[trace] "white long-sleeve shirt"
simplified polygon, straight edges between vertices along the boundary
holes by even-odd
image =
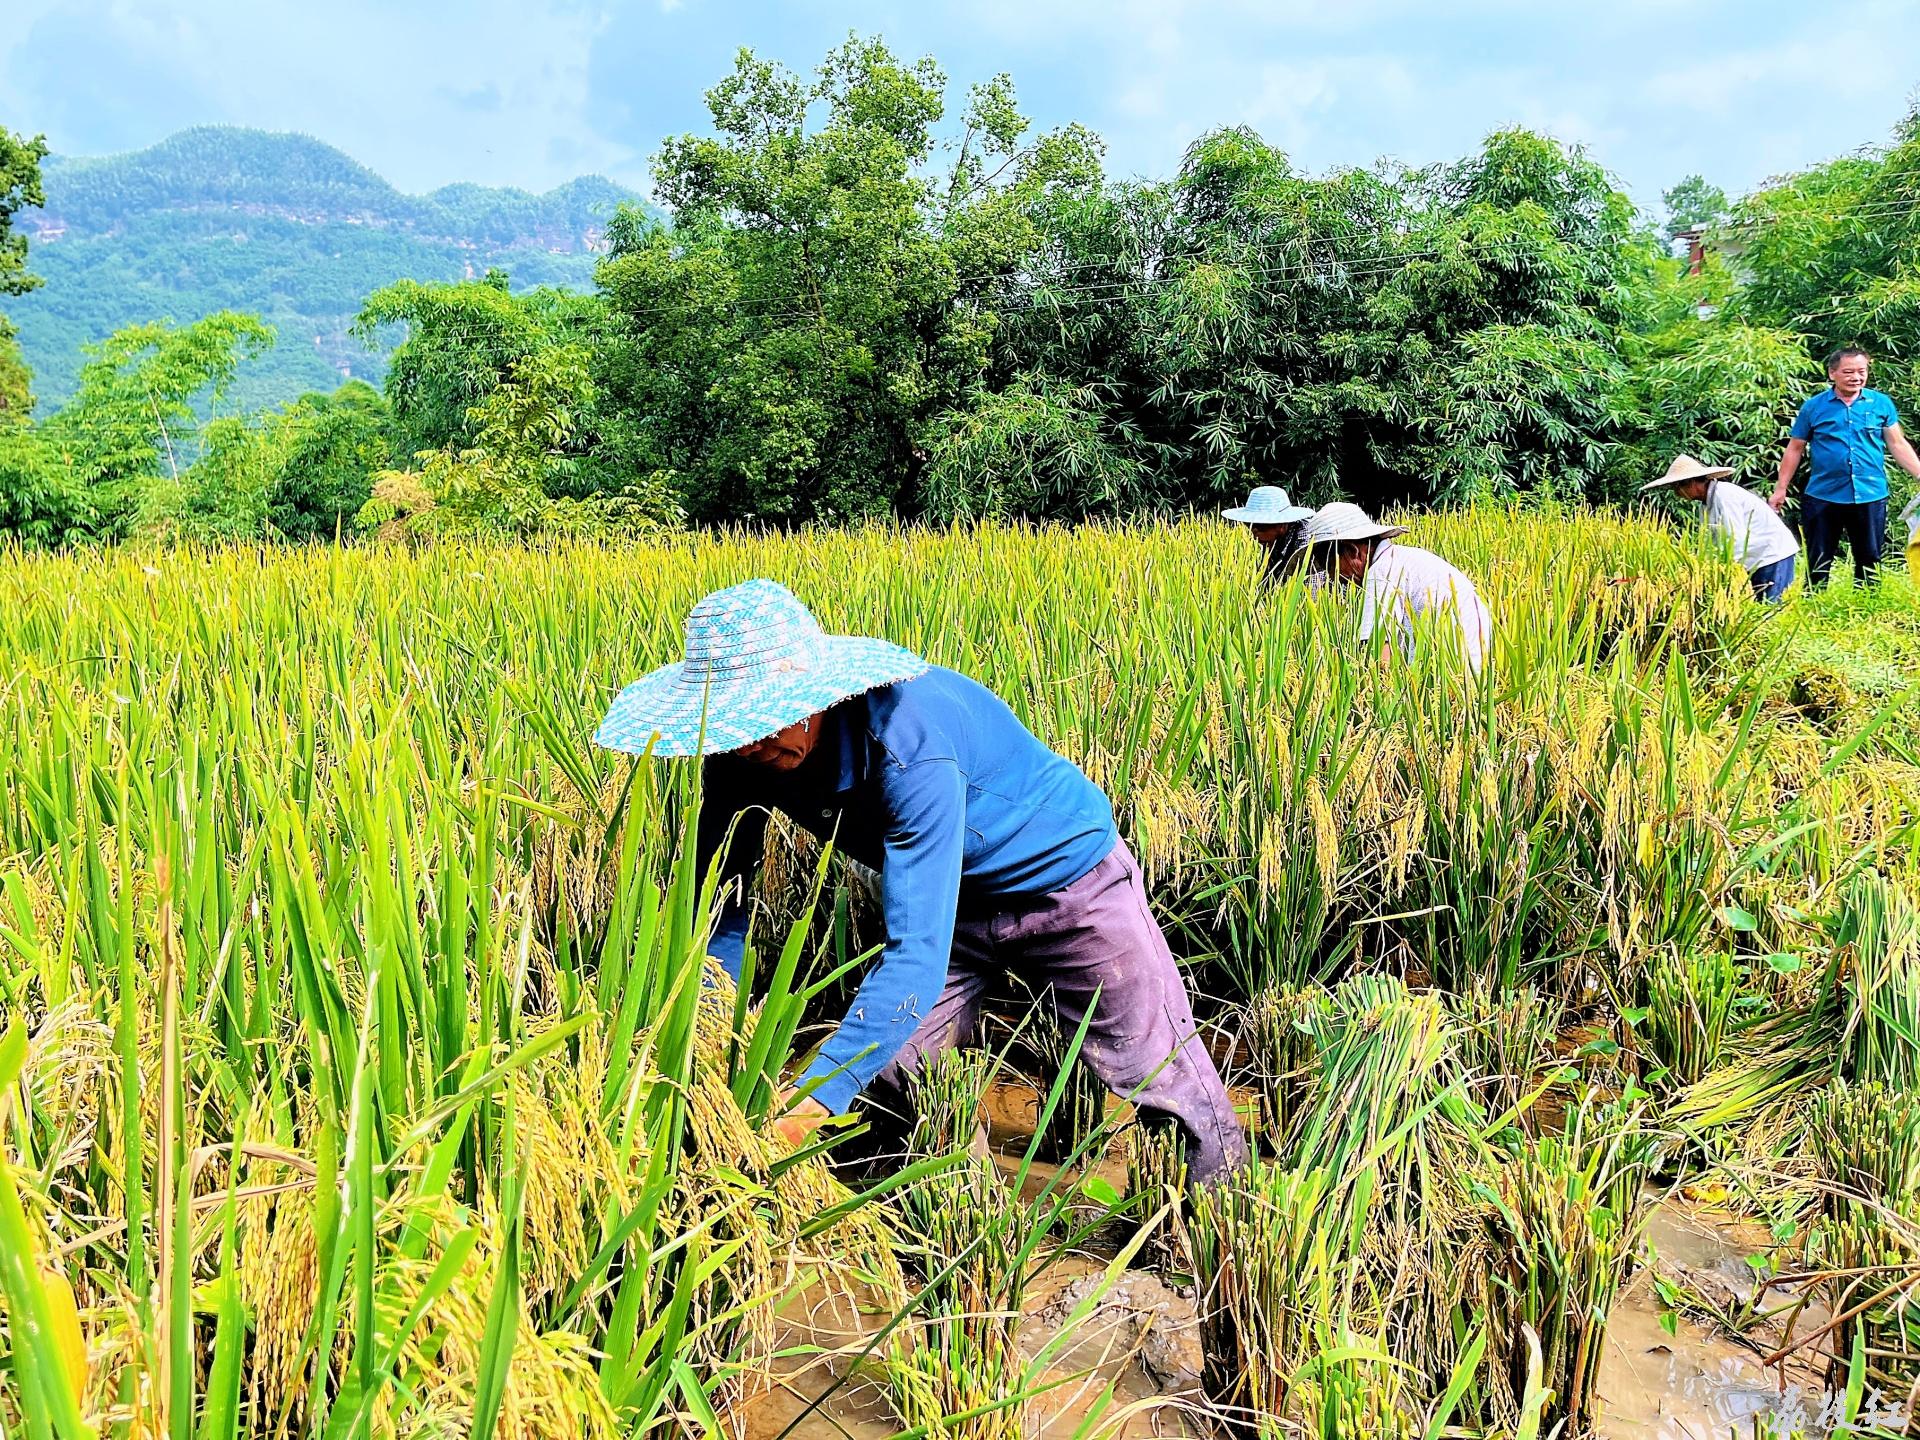
[[[1734,558],[1750,572],[1798,554],[1799,542],[1773,509],[1761,497],[1739,485],[1725,480],[1715,480],[1709,485],[1705,505],[1706,523],[1710,530],[1731,540]]]
[[[1468,669],[1478,674],[1492,636],[1492,615],[1468,576],[1438,556],[1419,548],[1381,541],[1364,580],[1364,607],[1361,625],[1362,637],[1370,636],[1385,614],[1398,626],[1403,653],[1411,654],[1414,636],[1414,617],[1431,611],[1446,611],[1454,620]]]

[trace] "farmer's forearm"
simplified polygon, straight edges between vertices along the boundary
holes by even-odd
[[[1776,493],[1784,495],[1788,489],[1793,477],[1798,469],[1806,448],[1804,442],[1798,439],[1791,439],[1788,443],[1778,467]]]
[[[1889,452],[1904,471],[1910,476],[1920,480],[1920,454],[1916,454],[1914,447],[1904,436],[1898,436],[1891,439],[1888,446]]]
[[[888,938],[878,962],[865,978],[840,1024],[800,1083],[834,1113],[847,1111],[853,1098],[898,1054],[929,1014],[944,989],[953,942],[966,836],[966,780],[952,759],[932,759],[889,769],[883,782],[884,804],[889,816],[882,867],[882,905]]]
[[[1776,511],[1781,510],[1785,503],[1791,481],[1807,448],[1803,440],[1796,437],[1789,440],[1778,467],[1777,482],[1769,497],[1768,504]]]

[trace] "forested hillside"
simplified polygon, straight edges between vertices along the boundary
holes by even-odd
[[[257,314],[275,328],[278,342],[236,377],[228,405],[253,410],[355,378],[381,382],[387,355],[348,332],[368,294],[399,278],[454,282],[504,268],[516,290],[540,285],[589,288],[607,222],[617,207],[640,198],[600,177],[579,178],[542,195],[464,184],[409,196],[336,149],[310,137],[209,126],[182,132],[145,151],[93,159],[50,157],[42,164],[46,205],[22,218],[44,286],[10,304],[41,410],[61,405],[74,394],[84,358],[81,347],[128,325],[163,318],[185,324],[226,308]]]

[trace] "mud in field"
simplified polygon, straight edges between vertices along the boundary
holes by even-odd
[[[1647,1229],[1646,1259],[1613,1308],[1599,1379],[1601,1406],[1595,1432],[1603,1440],[1747,1440],[1762,1418],[1813,1439],[1831,1433],[1839,1401],[1826,1387],[1814,1346],[1771,1368],[1761,1358],[1784,1345],[1789,1313],[1797,1336],[1817,1331],[1825,1316],[1760,1275],[1746,1257],[1764,1255],[1773,1243],[1764,1228],[1675,1196],[1661,1201]],[[1132,1440],[1210,1433],[1199,1403],[1200,1348],[1194,1300],[1147,1271],[1125,1273],[1050,1357],[1030,1413],[1037,1440],[1095,1436]],[[782,1311],[785,1359],[774,1387],[748,1404],[746,1440],[886,1440],[898,1430],[875,1380],[853,1361],[884,1319],[807,1295]],[[1030,1287],[1020,1341],[1031,1358],[1059,1335],[1079,1301],[1098,1287],[1111,1255],[1077,1252],[1061,1257]],[[996,1085],[986,1112],[989,1142],[1008,1180],[1015,1179],[1032,1125],[1036,1096],[1024,1086]],[[1665,1327],[1655,1274],[1682,1288],[1690,1299]],[[1058,1168],[1033,1162],[1021,1187],[1031,1198],[1057,1177]],[[1117,1188],[1125,1185],[1125,1163],[1110,1153],[1089,1168]],[[1898,1427],[1902,1417],[1888,1406],[1862,1417]],[[1742,1325],[1738,1336],[1715,1315]]]
[[[1042,1440],[1067,1440],[1086,1432],[1122,1440],[1201,1433],[1184,1413],[1198,1398],[1200,1352],[1193,1304],[1145,1272],[1130,1272],[1109,1288],[1092,1313],[1070,1329],[1040,1374],[1030,1409],[1033,1433]],[[884,1440],[898,1430],[875,1380],[855,1363],[884,1317],[863,1316],[808,1295],[784,1314],[786,1348],[819,1347],[820,1354],[790,1356],[773,1388],[751,1401],[747,1410],[747,1440]],[[1053,1264],[1031,1289],[1019,1338],[1030,1359],[1061,1335],[1080,1301],[1101,1283],[1105,1260],[1072,1254]]]

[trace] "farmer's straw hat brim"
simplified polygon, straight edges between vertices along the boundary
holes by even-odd
[[[1294,505],[1284,489],[1274,486],[1260,486],[1251,491],[1246,504],[1221,511],[1222,519],[1234,522],[1253,525],[1295,524],[1310,519],[1316,511],[1310,508]]]
[[[805,675],[764,678],[734,683],[706,683],[690,678],[685,662],[671,663],[626,686],[614,699],[593,740],[602,747],[625,753],[673,757],[721,754],[761,740],[835,704],[874,689],[921,675],[930,667],[922,657],[889,642],[863,637],[829,636],[825,662]]]
[[[1255,511],[1247,507],[1236,507],[1220,512],[1222,518],[1229,521],[1251,525],[1258,524],[1290,524],[1305,521],[1315,513],[1312,509],[1296,506],[1291,506],[1277,513]]]
[[[1720,466],[1708,466],[1690,456],[1682,454],[1673,461],[1664,475],[1643,485],[1643,492],[1674,486],[1696,478],[1713,479],[1727,478],[1735,473],[1732,467]]]
[[[1308,545],[1334,544],[1351,541],[1394,538],[1408,533],[1407,527],[1382,524],[1373,520],[1357,505],[1341,502],[1322,508],[1307,525],[1303,538]]]
[[[929,663],[910,650],[880,639],[825,634],[800,602],[775,581],[755,580],[705,597],[687,618],[687,658],[658,668],[619,691],[594,736],[596,745],[624,753],[676,757],[719,754],[749,745],[854,696],[925,673]]]

